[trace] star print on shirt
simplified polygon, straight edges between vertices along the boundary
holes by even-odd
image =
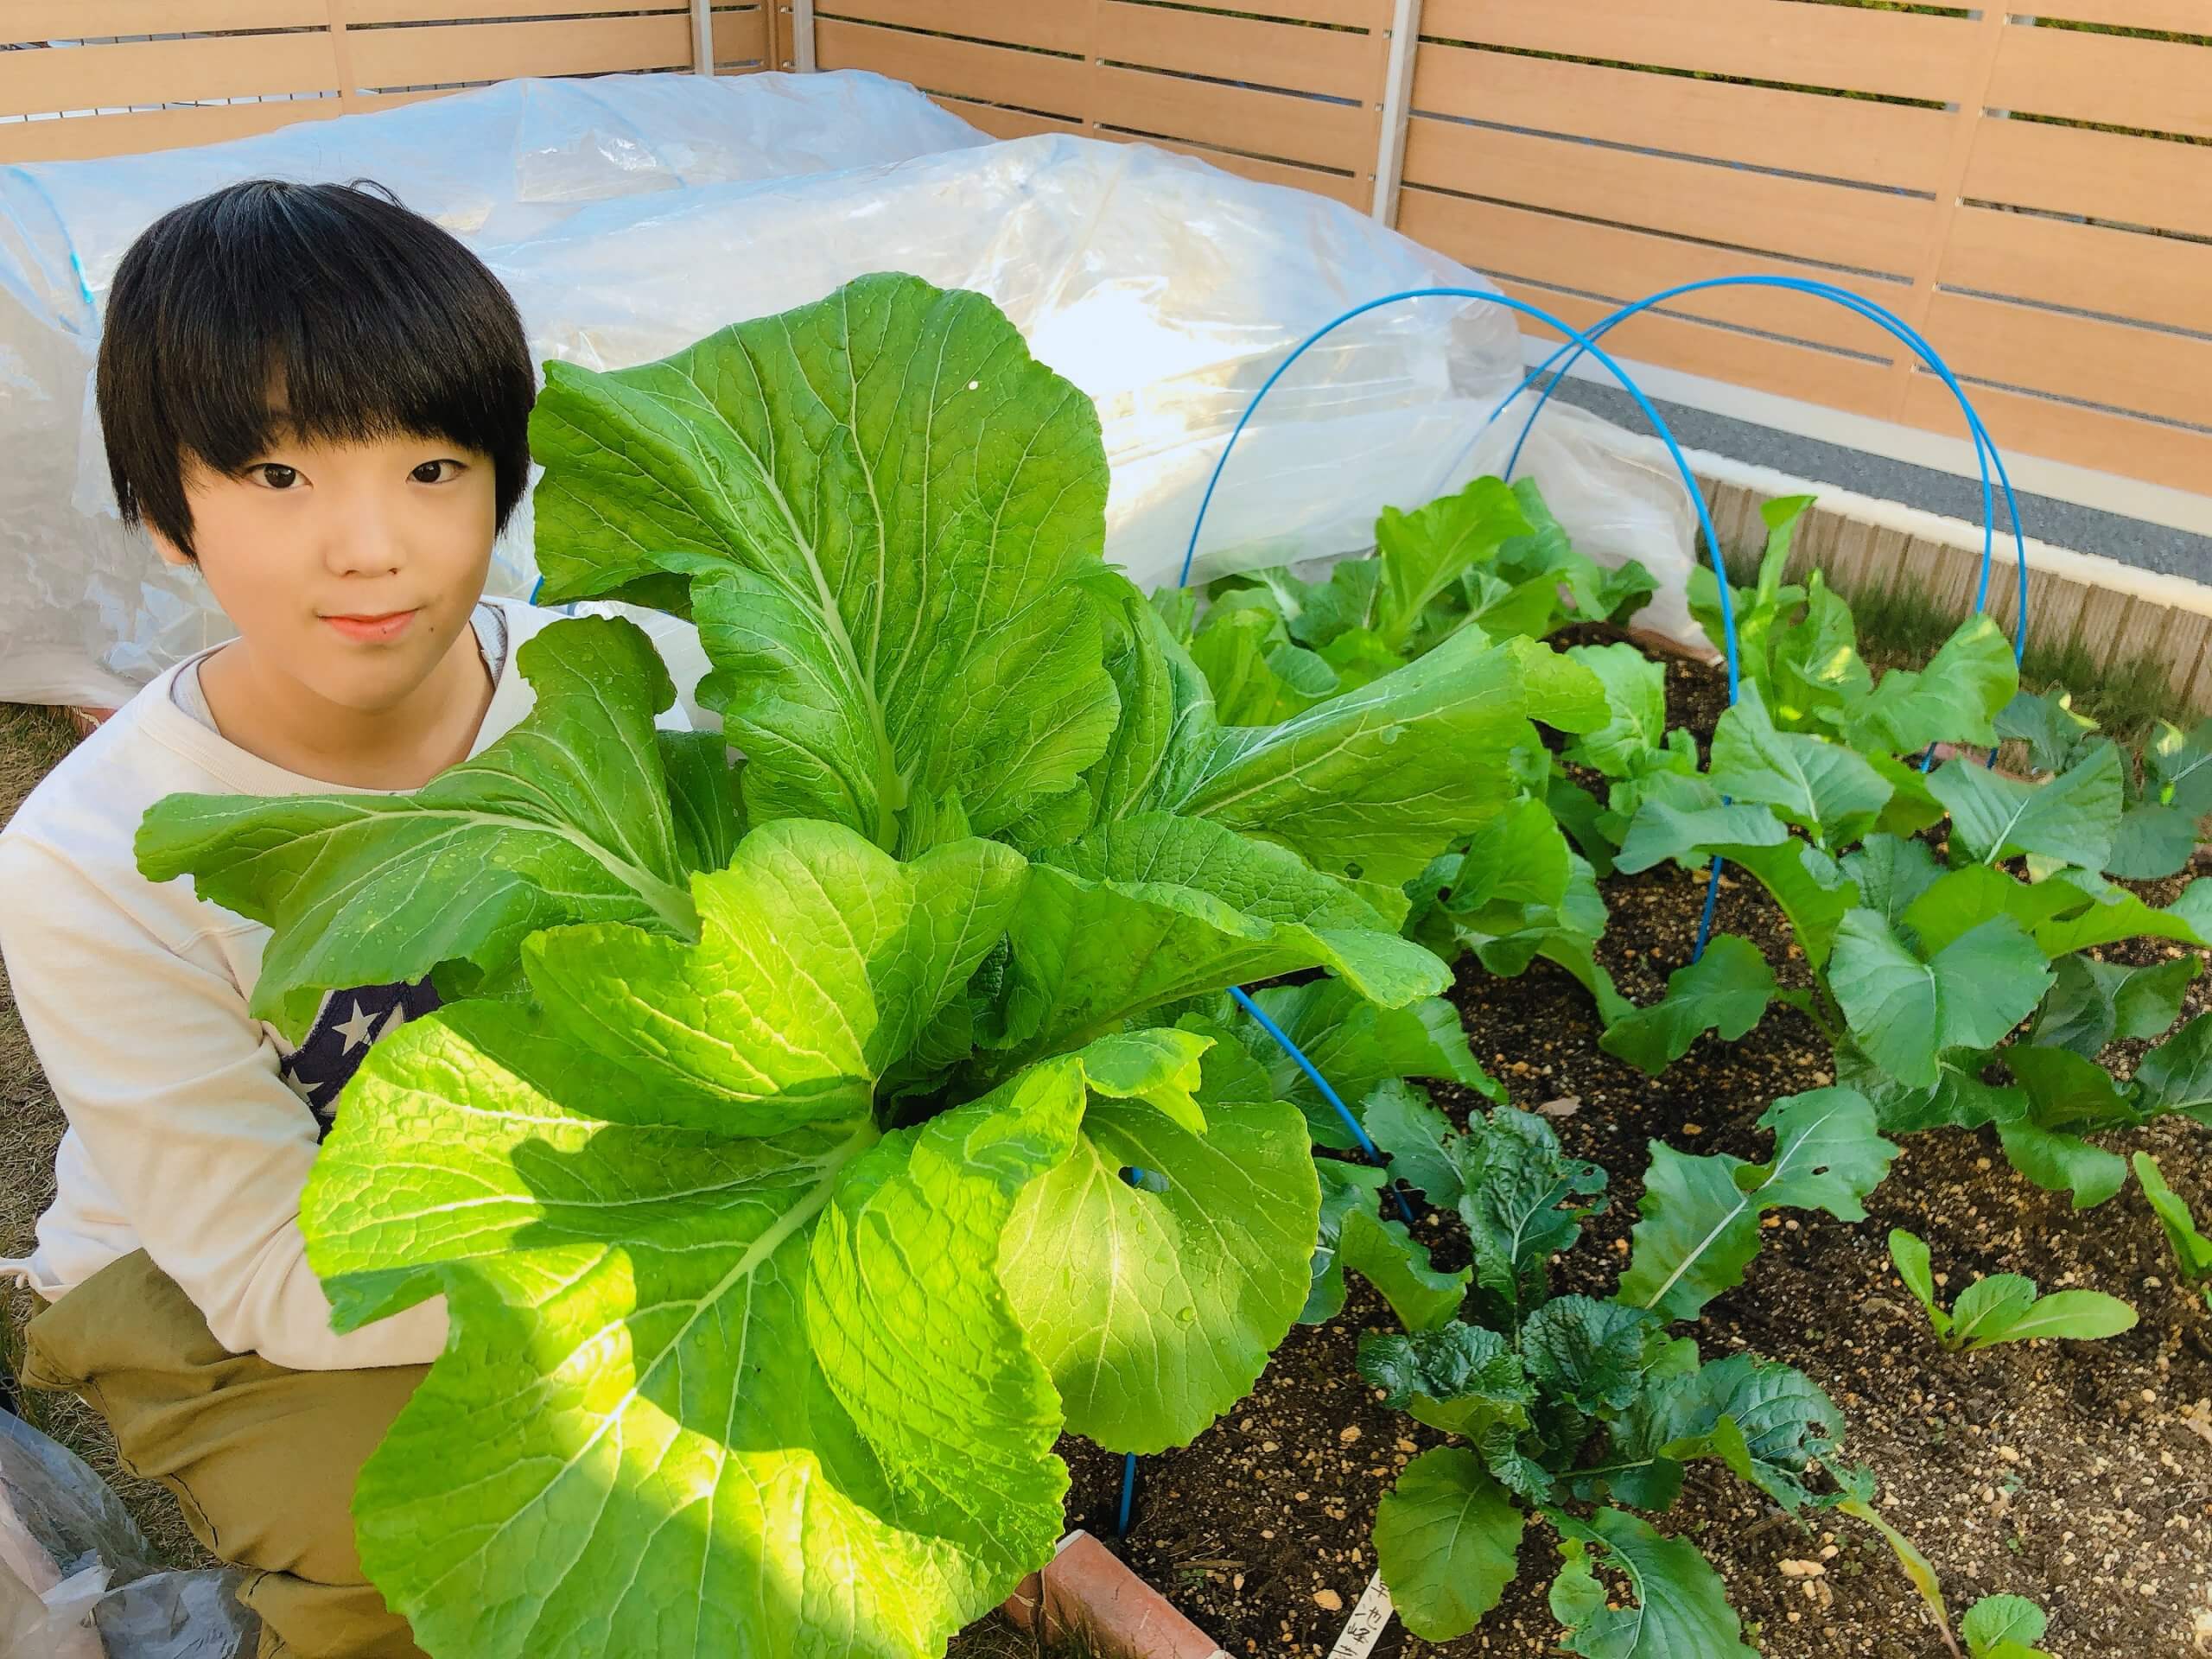
[[[327,993],[305,1039],[282,1059],[281,1074],[314,1114],[320,1140],[334,1125],[336,1099],[374,1043],[407,1022],[436,1009],[442,1001],[428,979],[411,984],[397,983]]]

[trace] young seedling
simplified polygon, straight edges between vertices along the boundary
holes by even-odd
[[[2079,1340],[2100,1339],[2125,1332],[2138,1323],[2135,1309],[2115,1298],[2094,1291],[2069,1290],[2041,1296],[2035,1281],[2022,1275],[2007,1274],[1980,1278],[1961,1293],[1948,1313],[1937,1300],[1928,1247],[1919,1236],[1899,1228],[1889,1235],[1890,1255],[1901,1279],[1926,1309],[1938,1338],[1948,1351],[1976,1351],[1999,1344],[2052,1338]]]
[[[2212,1305],[2212,1241],[2197,1229],[2191,1211],[2165,1181],[2157,1163],[2149,1154],[2138,1152],[2133,1159],[2133,1166],[2146,1198],[2162,1224],[2171,1246],[2181,1277],[2191,1282],[2202,1282],[2208,1303]]]
[[[1382,1173],[1351,1166],[1344,1204],[1323,1198],[1325,1245],[1335,1224],[1336,1251],[1316,1272],[1340,1302],[1341,1265],[1355,1267],[1380,1289],[1406,1331],[1362,1338],[1358,1369],[1390,1406],[1455,1440],[1420,1454],[1380,1502],[1373,1535],[1377,1562],[1401,1619],[1421,1639],[1447,1642],[1473,1630],[1517,1577],[1524,1526],[1535,1515],[1558,1534],[1561,1562],[1549,1599],[1575,1654],[1751,1659],[1721,1579],[1692,1541],[1664,1536],[1638,1515],[1674,1506],[1691,1462],[1715,1460],[1790,1513],[1832,1507],[1872,1520],[1910,1565],[1919,1557],[1872,1510],[1872,1478],[1841,1460],[1842,1415],[1811,1377],[1748,1352],[1705,1361],[1694,1340],[1669,1332],[1742,1279],[1761,1242],[1759,1215],[1774,1207],[1817,1208],[1854,1219],[1897,1150],[1877,1135],[1872,1105],[1849,1090],[1829,1089],[1781,1101],[1761,1121],[1776,1137],[1773,1160],[1761,1166],[1719,1155],[1693,1159],[1655,1143],[1629,1267],[1611,1298],[1552,1294],[1549,1262],[1574,1247],[1605,1187],[1604,1171],[1567,1157],[1543,1119],[1503,1106],[1459,1128],[1402,1084],[1370,1098],[1368,1126],[1391,1156],[1387,1175],[1459,1211],[1472,1245],[1473,1273],[1436,1274],[1425,1246],[1370,1211]],[[1915,1584],[1934,1586],[1923,1561]]]
[[[2050,1656],[2032,1645],[2041,1638],[2048,1623],[2046,1615],[2035,1603],[2017,1596],[2001,1595],[1981,1599],[1965,1616],[1959,1629],[1967,1645],[1968,1659],[2050,1659]]]

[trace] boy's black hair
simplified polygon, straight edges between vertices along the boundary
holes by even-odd
[[[126,252],[112,283],[97,368],[97,398],[115,494],[126,524],[147,523],[189,556],[194,552],[183,478],[194,461],[225,475],[248,465],[287,429],[311,441],[358,442],[410,432],[438,436],[493,459],[499,528],[522,497],[530,466],[526,429],[536,385],[521,321],[507,289],[460,241],[372,182],[308,184],[259,180],[237,183],[171,211],[148,228]]]

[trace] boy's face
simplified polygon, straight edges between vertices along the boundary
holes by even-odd
[[[191,464],[185,476],[198,569],[254,658],[333,703],[369,713],[393,708],[422,685],[447,656],[484,590],[496,527],[495,470],[490,458],[442,438],[401,435],[362,442],[311,442],[280,435],[263,454],[234,475]],[[158,550],[172,564],[190,563],[178,548],[156,534]]]

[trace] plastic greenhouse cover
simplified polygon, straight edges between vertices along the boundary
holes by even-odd
[[[1107,554],[1147,587],[1174,581],[1210,473],[1251,395],[1300,340],[1351,305],[1407,287],[1482,284],[1464,268],[1332,200],[1251,181],[1153,148],[1056,136],[995,143],[910,87],[868,73],[714,79],[674,75],[523,82],[190,150],[0,170],[0,700],[115,703],[167,664],[229,632],[195,578],[162,565],[117,518],[90,392],[100,313],[116,264],[138,231],[175,204],[247,176],[376,180],[468,242],[514,291],[537,356],[613,369],[663,356],[728,323],[804,303],[868,271],[894,268],[990,296],[1047,361],[1096,400],[1113,470]],[[1503,462],[1518,423],[1483,423],[1523,372],[1518,326],[1503,308],[1428,299],[1375,311],[1331,336],[1285,377],[1240,442],[1206,519],[1196,575],[1364,549],[1382,505],[1414,505]],[[1600,559],[1643,558],[1677,611],[1691,543],[1687,499],[1625,435],[1586,416],[1551,411],[1524,460],[1579,542]],[[526,504],[495,550],[492,591],[526,595],[535,581]],[[1689,619],[1662,609],[1647,620],[1683,632]]]

